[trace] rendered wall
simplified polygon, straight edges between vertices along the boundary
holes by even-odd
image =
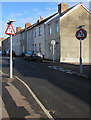
[[[60,62],[76,63],[79,63],[80,51],[80,42],[75,36],[75,34],[77,30],[77,26],[81,25],[85,25],[84,29],[87,31],[87,37],[86,39],[82,41],[82,55],[83,63],[89,63],[89,59],[91,56],[89,56],[89,51],[91,51],[91,47],[88,45],[90,45],[89,42],[90,44],[89,39],[90,41],[89,37],[90,39],[89,28],[89,18],[91,17],[89,13],[81,6],[80,6],[62,19],[60,21]]]

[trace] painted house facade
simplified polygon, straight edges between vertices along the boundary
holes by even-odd
[[[27,51],[31,50],[40,51],[44,56],[45,54],[45,35],[44,30],[45,32],[44,27],[44,23],[41,23],[43,24],[36,25],[31,28],[28,30],[27,31],[28,36],[27,37]]]
[[[12,45],[13,49],[16,53],[16,55],[20,56],[21,55],[26,52],[27,52],[27,27],[31,26],[30,25],[29,21],[28,23],[25,24],[25,28],[23,30],[21,27],[17,27],[16,30],[16,35],[13,36],[12,41]]]
[[[91,48],[90,47],[90,35],[91,35],[89,31],[89,27],[91,27],[89,23],[89,19],[91,19],[91,16],[89,11],[83,4],[79,4],[74,6],[70,8],[67,8],[67,6],[65,3],[64,6],[66,5],[66,8],[63,12],[62,10],[61,3],[58,7],[58,14],[53,18],[46,23],[46,58],[48,59],[52,59],[53,57],[52,52],[53,54],[51,42],[53,40],[55,40],[56,44],[55,43],[54,54],[54,59],[56,60],[60,60],[60,62],[73,63],[79,63],[80,53],[80,43],[75,36],[77,29],[78,31],[77,27],[80,25],[85,25],[84,29],[87,31],[87,37],[86,39],[82,41],[82,53],[83,63],[90,63],[91,56],[90,52],[89,54]]]
[[[85,29],[87,31],[87,35],[86,40],[85,38],[82,42],[82,59],[84,64],[89,63],[91,63],[90,59],[91,55],[89,53],[91,48],[90,47],[90,35],[91,35],[89,31],[89,27],[91,27],[89,23],[90,18],[91,20],[91,15],[87,8],[82,4],[79,4],[75,6],[66,13],[65,13],[63,17],[60,17],[60,42],[61,40],[60,49],[60,62],[77,63],[79,64],[80,54],[80,42],[75,36],[76,31],[79,30],[76,28],[80,25],[84,25],[86,26],[82,29]]]
[[[10,47],[10,37],[6,38],[2,41],[2,49],[3,51],[7,51]]]
[[[18,33],[12,37],[12,49],[17,53],[15,54],[20,55],[20,34]]]
[[[40,18],[36,23],[32,25],[28,28],[27,29],[27,51],[31,50],[40,51],[44,56],[45,59],[45,51],[46,53],[45,48],[45,43],[46,45],[45,40],[45,31],[46,33],[45,29],[45,25],[46,21],[47,21],[51,18],[57,14],[53,14],[53,15],[45,19],[43,19],[40,15]]]
[[[53,58],[53,45],[51,43],[52,40],[54,40],[56,44],[55,43],[54,50],[54,60],[58,61],[60,58],[60,29],[59,28],[60,24],[59,20],[59,16],[57,13],[56,17],[55,17],[51,20],[46,23],[45,29],[46,33],[45,37],[46,49],[46,59],[48,59],[52,60]]]
[[[4,40],[3,36],[1,39],[0,37],[0,50],[2,50],[2,41]]]

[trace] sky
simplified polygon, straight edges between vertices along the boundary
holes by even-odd
[[[6,0],[2,0],[2,2],[0,2],[0,9],[1,13],[0,22],[1,29],[0,30],[0,37],[6,37],[8,36],[4,34],[6,27],[6,23],[10,20],[14,20],[17,22],[13,23],[15,29],[17,28],[15,27],[20,27],[24,28],[25,27],[25,23],[27,22],[31,22],[29,23],[34,24],[39,18],[41,15],[44,19],[45,18],[57,12],[57,7],[59,2],[63,2],[59,0],[56,1],[56,3],[55,0],[54,1],[54,2],[49,2],[43,1],[45,2],[39,2],[37,1],[39,0],[35,0],[38,2],[34,2],[33,1],[29,2],[21,1],[21,0],[17,2],[17,0],[14,1],[12,0],[12,3],[11,0],[5,1]],[[79,0],[77,1],[78,0],[70,1],[72,0],[65,2],[66,0],[63,1],[66,3],[70,4],[69,5],[69,7],[70,7],[80,2],[82,2],[89,10],[89,0],[87,0],[85,3],[84,1],[86,0],[80,1]],[[25,0],[28,1],[30,0]],[[47,0],[50,1],[52,0]]]

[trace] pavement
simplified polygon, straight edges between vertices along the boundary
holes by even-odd
[[[53,64],[53,61],[50,61],[46,60],[43,62],[48,63],[49,63],[49,68],[51,68],[59,71],[66,72],[70,74],[74,74],[78,76],[86,77],[87,78],[91,78],[91,65],[87,64],[83,64],[82,67],[82,73],[80,73],[80,65],[76,63],[75,64],[65,63],[60,62],[62,63],[58,62],[55,61]]]
[[[1,89],[0,91],[2,91],[0,97],[0,116],[1,120],[19,120],[17,119],[22,120],[35,120],[35,119],[39,120],[43,118],[47,118],[47,117],[44,112],[43,112],[39,106],[30,94],[28,93],[27,89],[24,89],[24,85],[23,87],[21,83],[18,83],[18,81],[13,75],[13,77],[11,80],[7,74],[1,74],[0,72],[0,82],[1,86],[0,84]],[[28,95],[30,95],[32,99],[28,100]]]

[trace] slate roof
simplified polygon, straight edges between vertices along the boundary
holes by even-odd
[[[77,4],[71,7],[59,14],[58,12],[57,12],[50,16],[42,20],[35,23],[27,28],[21,29],[23,30],[18,31],[18,33],[20,33],[26,30],[30,30],[30,29],[39,25],[45,22],[50,21],[48,23],[54,20],[58,20],[59,18],[63,16],[67,13],[78,5],[82,5],[85,6],[82,4]],[[87,11],[89,11],[90,14],[90,11],[88,10],[84,7]]]
[[[91,14],[91,13],[83,4],[79,3],[80,4],[77,4],[71,7],[59,14],[58,12],[57,15],[53,17],[49,20],[47,22],[48,24],[55,20],[57,20],[62,17],[75,8],[79,6],[82,6],[87,12]]]
[[[26,29],[30,29],[45,22],[51,19],[54,19],[52,20],[57,19],[65,14],[69,11],[77,5],[75,5],[71,7],[59,14],[58,12],[57,12],[43,20],[38,23],[36,23]]]
[[[56,13],[44,19],[39,22],[37,22],[26,29],[28,29],[28,30],[32,28],[45,22],[51,18],[58,14],[59,13]]]
[[[24,32],[26,30],[30,30],[32,28],[45,22],[51,18],[58,14],[59,13],[56,13],[52,15],[40,21],[41,22],[38,21],[32,25],[27,28],[21,29],[21,30],[16,33],[19,33]]]

